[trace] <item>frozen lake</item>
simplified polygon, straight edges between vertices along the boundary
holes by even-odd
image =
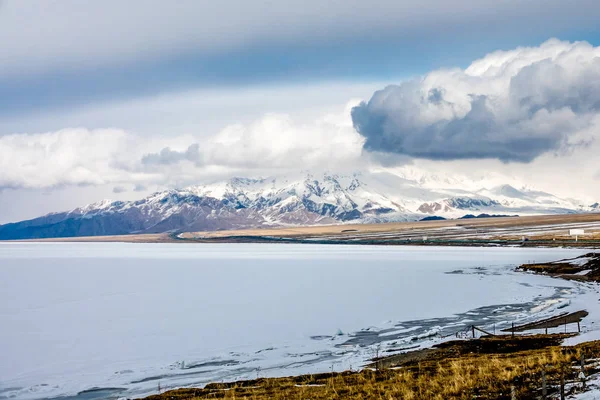
[[[375,346],[396,350],[430,343],[466,330],[470,324],[499,327],[569,303],[575,284],[550,278],[511,272],[518,263],[549,261],[583,254],[586,250],[499,248],[464,248],[341,246],[330,245],[50,243],[0,243],[0,398],[37,399],[68,395],[78,399],[133,397],[154,393],[157,389],[202,384],[214,381],[358,368],[373,354]]]

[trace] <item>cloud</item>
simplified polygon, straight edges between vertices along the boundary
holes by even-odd
[[[155,153],[144,155],[141,160],[142,165],[165,165],[176,164],[185,160],[200,164],[200,160],[201,156],[198,143],[190,145],[185,151],[175,151],[168,147],[163,148],[159,153]]]
[[[5,2],[1,15],[0,36],[13,38],[0,44],[1,63],[0,71],[25,71],[39,69],[51,70],[57,67],[70,70],[83,67],[97,68],[104,65],[123,65],[139,60],[149,60],[186,53],[211,54],[260,45],[267,46],[314,45],[325,42],[337,44],[371,36],[410,37],[439,37],[439,32],[451,32],[459,27],[463,31],[470,28],[478,31],[492,22],[506,31],[523,28],[517,23],[528,20],[528,32],[540,26],[548,29],[548,22],[557,28],[569,26],[594,28],[599,14],[597,4],[591,0],[574,0],[568,4],[558,0],[531,0],[526,5],[517,0],[499,2],[427,0],[417,3],[407,1],[375,0],[366,8],[362,0],[331,1],[325,4],[319,0],[276,2],[261,0],[250,2],[243,0],[224,0],[210,7],[195,0],[181,0],[175,3],[153,0],[131,0],[127,2],[108,0],[99,3],[64,0],[59,2],[10,0]]]
[[[365,149],[369,151],[393,153],[434,160],[477,159],[498,159],[504,162],[530,162],[544,153],[569,151],[572,147],[590,145],[595,135],[581,134],[593,125],[594,118],[600,111],[600,49],[584,42],[569,43],[552,39],[537,47],[494,52],[474,62],[466,69],[435,70],[421,78],[390,86],[376,92],[368,102],[363,102],[352,110],[353,125],[365,139]]]
[[[337,165],[354,162],[361,157],[363,139],[353,129],[348,116],[354,102],[350,102],[343,113],[336,115],[328,115],[309,123],[298,123],[287,114],[268,114],[251,124],[236,124],[228,126],[216,135],[206,139],[201,143],[192,143],[184,150],[177,151],[166,147],[157,152],[143,155],[140,163],[149,171],[165,165],[192,164],[197,167],[213,166],[246,170],[278,168],[282,169],[307,168],[326,165]]]
[[[99,130],[91,131],[84,129],[67,129],[54,132],[30,134],[13,134],[0,137],[0,186],[11,187],[39,188],[66,185],[97,185],[117,180],[118,171],[110,166],[110,162],[114,159],[113,155],[120,153],[127,147],[128,134],[120,130]]]
[[[21,188],[51,188],[60,186],[113,185],[113,193],[120,193],[133,184],[135,191],[142,191],[150,185],[179,186],[194,184],[232,174],[252,175],[282,171],[295,171],[316,167],[343,168],[360,162],[363,139],[353,128],[349,115],[351,107],[358,102],[354,101],[348,104],[342,112],[322,116],[316,120],[298,121],[286,114],[267,114],[252,123],[229,125],[216,134],[207,136],[182,135],[169,137],[156,137],[150,140],[138,134],[119,129],[90,130],[82,128],[61,130],[54,132],[0,136],[0,187]]]
[[[122,186],[115,186],[112,190],[113,193],[118,194],[123,193],[128,191],[127,188],[126,188]]]
[[[317,0],[271,2],[267,0],[224,0],[207,8],[204,1],[182,0],[175,2],[143,0],[88,2],[65,0],[57,2],[7,0],[0,14],[0,37],[11,38],[0,42],[0,118],[36,113],[49,110],[56,111],[173,92],[194,87],[237,86],[287,81],[298,82],[380,77],[388,77],[395,71],[411,75],[429,65],[445,62],[462,62],[473,54],[480,54],[492,45],[510,46],[531,43],[541,37],[595,32],[600,13],[596,0],[530,0],[526,1],[428,0],[413,2],[406,0],[373,0],[366,8],[364,0],[353,0],[324,2]],[[476,34],[478,41],[469,40]]]
[[[59,110],[53,109],[36,108],[36,114],[27,116],[9,111],[3,106],[2,101],[12,102],[13,98],[0,99],[0,135],[21,132],[39,132],[54,131],[74,126],[84,126],[90,129],[104,128],[110,126],[152,137],[174,136],[192,132],[198,135],[212,135],[233,122],[247,124],[261,117],[266,112],[295,115],[295,119],[314,120],[327,113],[339,112],[340,106],[352,98],[361,99],[370,95],[385,82],[350,82],[346,81],[326,82],[321,81],[284,84],[202,88],[181,90],[156,96],[145,96],[135,99],[112,101],[99,104],[86,104],[83,108],[71,107]]]

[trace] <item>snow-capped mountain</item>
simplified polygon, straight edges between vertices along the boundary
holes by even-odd
[[[430,216],[459,218],[467,214],[493,214],[518,215],[600,211],[598,205],[584,206],[575,200],[561,199],[551,194],[526,188],[519,189],[507,184],[489,187],[478,187],[477,183],[435,175],[418,174],[413,171],[403,172],[380,171],[345,175],[331,174],[307,174],[297,177],[277,177],[262,179],[235,178],[222,182],[154,193],[146,198],[135,201],[113,201],[105,200],[66,212],[54,213],[35,219],[0,226],[0,239],[12,239],[192,231],[250,228],[265,226],[284,226],[347,223],[366,223],[417,220]]]

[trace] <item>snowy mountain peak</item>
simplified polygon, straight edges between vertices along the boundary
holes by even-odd
[[[225,181],[157,192],[137,201],[101,201],[63,213],[55,213],[29,221],[0,226],[0,239],[14,238],[92,235],[193,231],[319,224],[404,221],[421,219],[432,215],[458,219],[466,214],[492,214],[519,215],[598,211],[599,205],[583,206],[577,201],[562,199],[547,193],[527,188],[518,189],[510,184],[489,185],[487,181],[476,182],[434,174],[428,174],[409,168],[401,170],[346,174],[308,172],[297,176],[281,176],[256,179],[237,177]]]
[[[96,212],[100,210],[105,210],[111,207],[114,202],[109,199],[105,199],[94,203],[89,204],[85,206],[74,209],[69,213],[85,215],[91,212]]]

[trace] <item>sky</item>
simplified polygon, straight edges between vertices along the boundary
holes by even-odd
[[[600,9],[596,1],[520,0],[485,1],[479,0],[425,0],[417,3],[402,0],[288,1],[201,0],[153,1],[4,0],[0,2],[0,223],[32,218],[53,211],[65,210],[103,199],[135,199],[166,188],[205,183],[234,176],[264,176],[309,169],[352,170],[409,165],[414,168],[468,176],[473,173],[505,176],[531,187],[590,202],[600,201],[600,143]]]

